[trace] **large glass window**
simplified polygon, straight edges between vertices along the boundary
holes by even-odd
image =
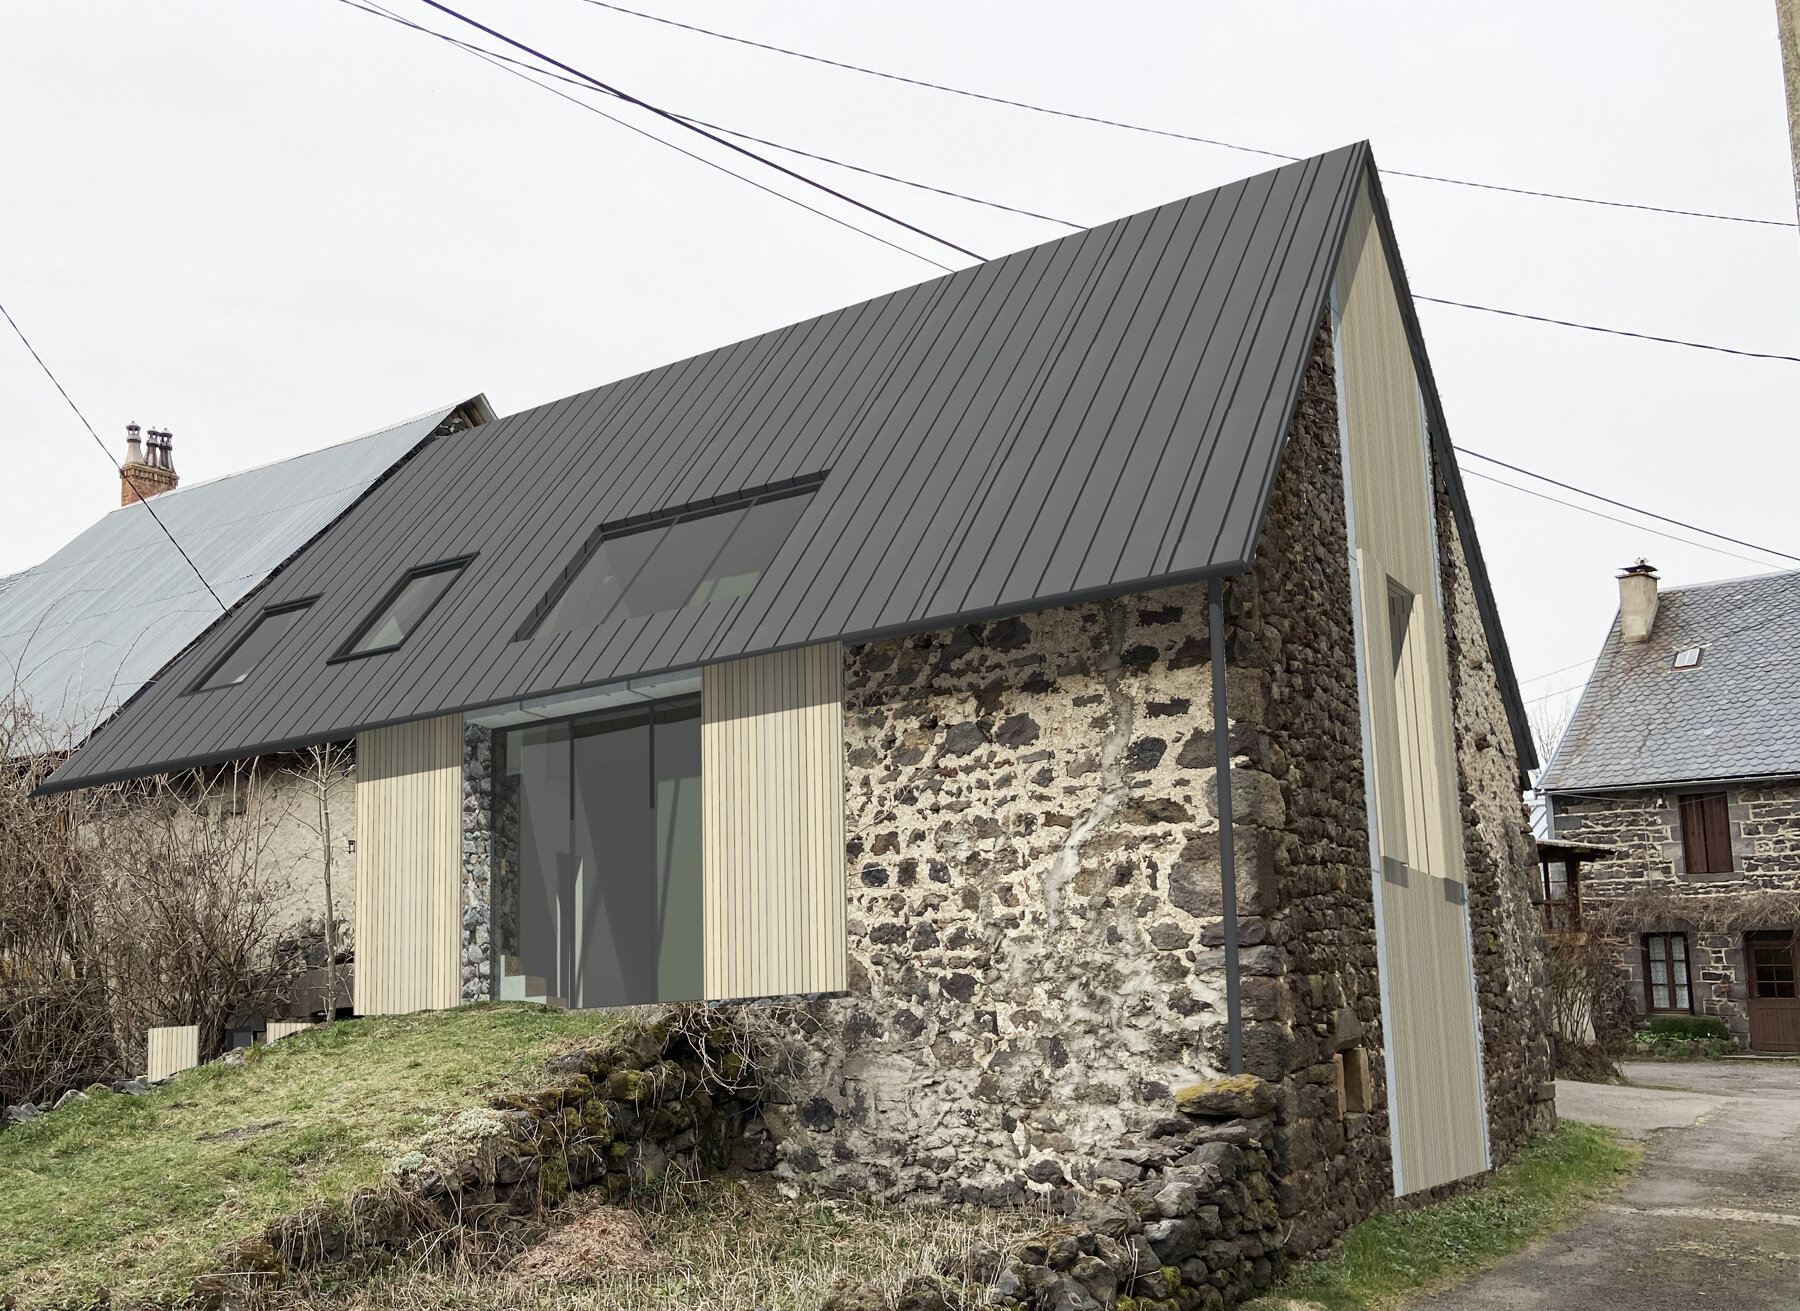
[[[505,731],[500,736],[492,920],[498,998],[557,1001],[573,1007],[613,1006],[698,999],[702,995],[701,746],[699,699],[691,697]]]
[[[644,524],[601,528],[565,572],[566,580],[551,590],[520,630],[520,638],[592,627],[612,621],[747,595],[756,584],[806,509],[813,486],[767,494],[732,505],[681,511]]]
[[[263,611],[251,628],[212,668],[194,690],[199,691],[217,690],[238,685],[272,652],[298,623],[312,603],[310,599]]]
[[[442,597],[468,562],[466,558],[432,565],[410,572],[389,595],[340,654],[340,658],[375,654],[397,648],[413,632]]]

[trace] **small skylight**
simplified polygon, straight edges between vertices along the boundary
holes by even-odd
[[[313,598],[266,609],[249,629],[212,668],[193,691],[210,691],[232,687],[242,683],[297,624],[305,612],[313,603]]]
[[[1702,647],[1692,647],[1679,651],[1673,658],[1673,668],[1678,670],[1695,668],[1700,665],[1702,657]]]
[[[420,624],[452,585],[471,557],[465,557],[413,569],[397,584],[336,659],[377,654],[398,648]]]
[[[515,640],[597,626],[607,622],[745,596],[756,586],[806,509],[822,475],[803,484],[751,495],[731,503],[673,511],[642,523],[601,526],[564,571],[564,580],[546,595],[520,629]]]

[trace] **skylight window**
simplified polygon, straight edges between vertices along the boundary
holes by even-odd
[[[639,524],[602,525],[563,574],[566,579],[548,593],[517,634],[518,639],[597,626],[603,623],[748,595],[804,513],[823,474],[800,485],[750,495],[732,503],[677,510]]]
[[[464,557],[414,569],[393,589],[336,659],[378,654],[399,647],[422,622],[451,586],[472,557]]]
[[[1693,647],[1679,651],[1675,656],[1673,662],[1673,668],[1678,670],[1695,668],[1700,665],[1702,657],[1702,647]]]
[[[233,687],[243,682],[295,627],[307,609],[313,604],[314,598],[265,609],[246,634],[234,644],[193,690],[210,691]]]

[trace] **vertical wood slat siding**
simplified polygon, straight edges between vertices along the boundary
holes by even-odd
[[[312,1027],[308,1021],[271,1021],[267,1024],[264,1036],[265,1045],[278,1041],[283,1038]]]
[[[359,1016],[456,1007],[460,1001],[460,936],[463,718],[452,715],[359,733],[357,741],[356,966],[354,981],[355,1011]]]
[[[840,991],[846,987],[846,889],[844,877],[842,647],[836,642],[713,665],[703,669],[703,725],[704,993],[708,1001]]]
[[[1488,1166],[1485,1105],[1467,914],[1459,791],[1425,425],[1410,347],[1366,191],[1357,201],[1338,272],[1339,360],[1348,461],[1346,472],[1364,630],[1359,634],[1374,771],[1369,783],[1373,876],[1377,883],[1396,1192],[1409,1193],[1479,1172]],[[1414,596],[1404,649],[1393,652],[1389,623],[1389,578]]]
[[[147,1035],[147,1078],[154,1080],[163,1078],[198,1065],[198,1025],[149,1028]]]

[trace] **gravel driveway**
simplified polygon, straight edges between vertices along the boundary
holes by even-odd
[[[1648,1143],[1644,1164],[1629,1186],[1574,1227],[1458,1287],[1413,1304],[1416,1311],[1531,1311],[1577,1307],[1586,1311],[1689,1311],[1709,1307],[1741,1311],[1796,1311],[1800,1306],[1800,1064],[1728,1061],[1696,1064],[1626,1063],[1626,1074],[1636,1088],[1558,1082],[1558,1110],[1564,1118],[1613,1126]]]

